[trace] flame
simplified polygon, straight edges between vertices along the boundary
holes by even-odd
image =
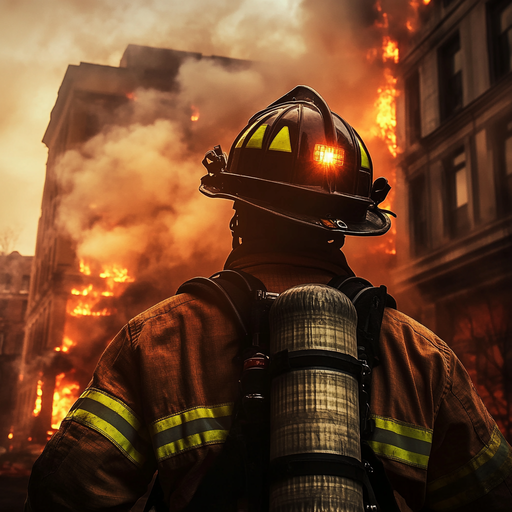
[[[37,417],[41,411],[42,401],[42,393],[43,395],[42,388],[43,384],[42,380],[38,380],[37,385],[37,390],[36,392],[37,396],[35,404],[35,407],[33,411],[33,416]]]
[[[398,153],[396,131],[396,98],[398,94],[396,87],[397,80],[389,69],[385,69],[384,76],[386,83],[378,89],[378,97],[374,105],[377,111],[376,122],[378,126],[378,130],[377,134],[385,141],[391,154],[396,157]]]
[[[89,286],[81,291],[80,291],[77,289],[72,289],[71,293],[74,295],[80,295],[87,296],[92,290],[92,285],[89,285]]]
[[[113,280],[115,282],[132,282],[135,280],[128,275],[128,268],[123,268],[120,266],[115,264],[105,268],[101,274],[100,272],[100,277],[106,279],[108,278]]]
[[[383,51],[383,55],[382,56],[383,62],[390,60],[395,63],[399,63],[399,50],[397,41],[392,40],[389,36],[383,36],[383,43],[382,47]]]
[[[55,351],[60,352],[60,351],[64,352],[68,352],[70,348],[71,348],[76,345],[76,343],[68,337],[66,336],[65,335],[61,346],[55,348]]]
[[[113,314],[112,311],[107,308],[103,308],[101,311],[93,311],[91,304],[81,302],[72,310],[68,313],[72,316],[109,316]]]
[[[423,0],[423,4],[426,5],[428,5],[429,4],[431,0]]]
[[[52,429],[58,429],[62,420],[63,420],[69,410],[78,397],[80,387],[77,382],[68,383],[64,382],[66,375],[65,373],[60,373],[56,378],[53,400],[52,411],[52,421],[51,425]],[[53,433],[48,432],[48,435],[52,435]]]
[[[8,439],[12,440],[14,436],[12,432],[10,432],[7,437],[8,437]]]
[[[196,122],[198,121],[200,116],[199,111],[196,107],[192,105],[191,107],[192,113],[191,117],[191,121]]]
[[[82,260],[81,259],[79,264],[80,266],[80,272],[86,275],[91,275],[91,271],[89,266]]]
[[[129,92],[125,94],[126,98],[132,101],[137,101],[138,98],[134,92]]]

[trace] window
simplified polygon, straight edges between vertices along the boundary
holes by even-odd
[[[11,288],[12,281],[12,277],[11,274],[5,273],[4,273],[0,275],[0,291],[6,292],[10,292]]]
[[[25,293],[29,291],[30,277],[29,275],[23,275],[22,278],[21,286],[20,291],[21,293]]]
[[[489,33],[489,39],[491,70],[491,75],[493,80],[497,80],[511,71],[512,67],[512,0],[501,0],[499,1],[490,3],[488,19]]]
[[[438,53],[439,73],[439,86],[440,108],[441,120],[445,120],[453,114],[462,108],[463,95],[462,86],[462,58],[459,35],[457,34],[440,48]]]
[[[421,138],[421,124],[420,101],[420,90],[419,73],[417,69],[413,74],[408,77],[405,82],[406,106],[407,125],[408,133],[408,140],[409,144],[412,144]]]
[[[426,191],[426,182],[425,175],[421,174],[410,181],[409,190],[409,206],[411,225],[412,253],[415,255],[421,254],[424,250],[428,248],[427,200]]]
[[[499,211],[503,214],[512,211],[512,119],[510,118],[496,125],[494,133],[496,157],[496,169],[497,199]]]
[[[468,205],[469,201],[468,174],[466,164],[466,158],[464,148],[461,148],[445,161],[445,165],[447,182],[447,206],[446,210],[447,216],[447,225],[450,236],[454,237],[466,233],[469,227],[469,218]]]

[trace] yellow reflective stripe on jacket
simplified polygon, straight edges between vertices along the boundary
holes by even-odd
[[[197,407],[157,421],[150,428],[154,448],[159,461],[177,454],[183,451],[210,444],[223,443],[227,437],[231,423],[231,416],[234,404],[223,404],[212,407]]]
[[[405,464],[424,469],[428,468],[428,464],[432,441],[432,430],[428,429],[389,418],[381,417],[376,415],[372,416],[375,421],[375,429],[368,443],[377,455],[404,463]]]
[[[430,509],[437,511],[448,511],[462,507],[485,495],[495,487],[505,480],[512,471],[512,454],[511,449],[496,425],[489,442],[478,454],[465,465],[452,473],[434,481],[427,486],[427,501]]]
[[[128,458],[137,465],[142,466],[146,459],[145,455],[150,448],[147,435],[142,423],[130,409],[118,399],[101,390],[90,388],[85,391],[75,403],[64,420],[73,420],[93,429],[111,441]]]

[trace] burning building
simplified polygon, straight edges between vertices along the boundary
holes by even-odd
[[[201,156],[194,152],[196,142],[203,152],[214,141],[206,140],[201,131],[202,104],[208,112],[208,104],[200,98],[189,99],[182,74],[186,68],[224,77],[247,71],[249,62],[173,50],[129,45],[118,67],[82,63],[68,66],[43,141],[48,148],[47,167],[28,304],[22,368],[18,382],[18,401],[14,418],[14,439],[21,443],[28,441],[44,443],[57,427],[69,408],[86,386],[99,356],[108,342],[130,317],[173,293],[184,277],[215,270],[222,263],[211,240],[209,254],[196,254],[194,244],[188,238],[191,232],[200,237],[207,231],[217,235],[214,212],[211,219],[196,221],[195,215],[201,216],[201,204],[189,204],[199,182]],[[192,155],[196,174],[187,173]]]
[[[13,416],[16,397],[16,389],[13,385],[16,381],[19,371],[23,344],[24,324],[29,288],[32,256],[23,256],[15,251],[8,254],[0,255],[0,440],[0,447],[7,447],[13,438]]]
[[[395,275],[402,308],[434,330],[452,346],[468,369],[485,403],[510,441],[512,437],[512,327],[510,311],[512,303],[512,75],[512,2],[508,0],[491,1],[475,0],[434,0],[422,3],[419,10],[420,25],[401,54],[399,81],[402,85],[397,107],[398,144],[403,150],[398,157],[398,208],[402,213],[398,230],[398,267]]]

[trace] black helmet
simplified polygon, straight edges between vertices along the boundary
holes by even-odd
[[[381,235],[389,230],[391,223],[389,217],[378,206],[385,198],[390,188],[385,178],[379,178],[372,184],[372,161],[365,145],[355,130],[337,114],[331,111],[323,98],[309,86],[298,86],[252,117],[232,145],[228,159],[219,146],[207,153],[203,162],[209,173],[201,179],[200,191],[208,197],[220,197],[244,202],[264,210],[301,223],[349,235]]]

